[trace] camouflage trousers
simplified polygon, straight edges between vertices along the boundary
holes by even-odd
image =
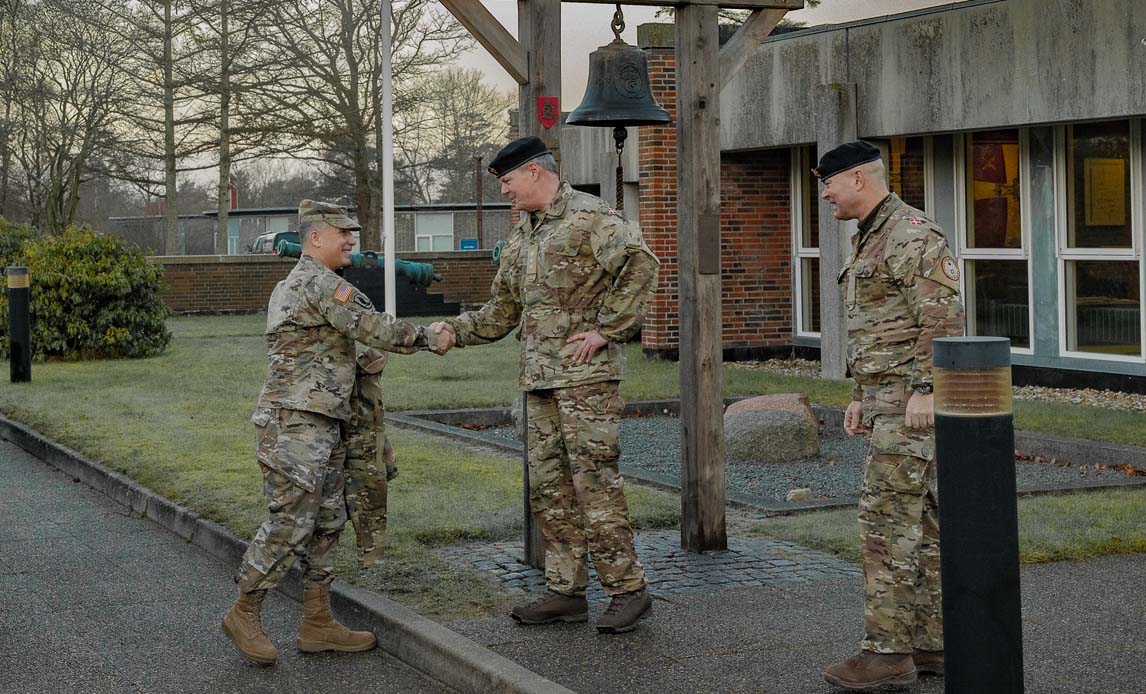
[[[354,531],[360,564],[365,567],[376,564],[382,558],[387,521],[388,482],[396,473],[394,452],[385,434],[384,408],[378,374],[363,373],[360,369],[351,399],[352,417],[347,428],[346,443],[346,472],[345,493],[346,509]]]
[[[588,580],[588,561],[591,557],[604,590],[609,596],[639,590],[645,586],[644,570],[636,555],[622,477],[618,471],[619,447],[619,426],[623,405],[616,380],[575,387],[532,391],[527,394],[530,506],[544,540],[546,581],[550,590],[567,595],[584,595]]]
[[[268,517],[257,532],[244,556],[238,575],[239,583],[252,589],[272,589],[296,560],[300,560],[305,583],[323,583],[332,580],[332,565],[329,554],[336,545],[347,518],[344,494],[345,478],[345,450],[339,421],[319,414],[296,410],[278,409],[257,413],[253,419],[257,427],[257,458],[262,470]]]
[[[914,649],[943,651],[939,535],[933,429],[907,429],[904,416],[897,414],[877,414],[867,419],[872,432],[859,507],[859,519],[863,554],[865,637],[861,645],[864,650],[880,653],[910,653]]]

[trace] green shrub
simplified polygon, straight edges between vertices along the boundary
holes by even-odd
[[[30,226],[13,224],[0,216],[0,271],[11,265],[21,265],[24,261],[23,246],[26,241],[38,238],[39,234],[37,230]]]
[[[23,241],[23,256],[29,269],[32,291],[32,356],[39,358],[59,358],[68,360],[150,356],[162,352],[172,338],[164,323],[168,313],[161,301],[162,271],[135,248],[127,246],[118,238],[100,235],[88,228],[70,227],[61,234],[35,237]],[[7,340],[0,344],[0,352],[7,354]],[[6,306],[2,306],[4,318],[6,324]]]

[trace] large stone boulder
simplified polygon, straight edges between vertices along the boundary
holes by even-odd
[[[777,394],[746,399],[730,405],[724,413],[723,424],[726,457],[730,463],[763,464],[792,462],[816,456],[819,452],[818,423],[806,396],[802,394]]]

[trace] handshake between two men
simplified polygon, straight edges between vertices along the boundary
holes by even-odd
[[[573,362],[578,363],[589,363],[600,349],[607,344],[607,341],[597,330],[578,332],[569,338],[566,343],[580,343],[573,356]],[[439,355],[443,355],[457,345],[457,333],[451,324],[439,321],[431,324],[428,329],[430,336],[431,344],[430,351]]]

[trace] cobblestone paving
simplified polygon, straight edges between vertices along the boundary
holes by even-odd
[[[771,585],[794,582],[810,582],[818,579],[861,575],[860,567],[837,559],[829,555],[788,543],[765,539],[730,539],[728,551],[693,554],[681,550],[679,531],[650,531],[637,533],[637,551],[645,570],[650,589],[654,594],[707,593],[732,588]],[[538,593],[545,589],[544,573],[523,563],[523,544],[519,541],[451,546],[438,551],[438,555],[452,564],[493,574],[506,589]],[[588,599],[603,601],[605,597],[591,569]]]

